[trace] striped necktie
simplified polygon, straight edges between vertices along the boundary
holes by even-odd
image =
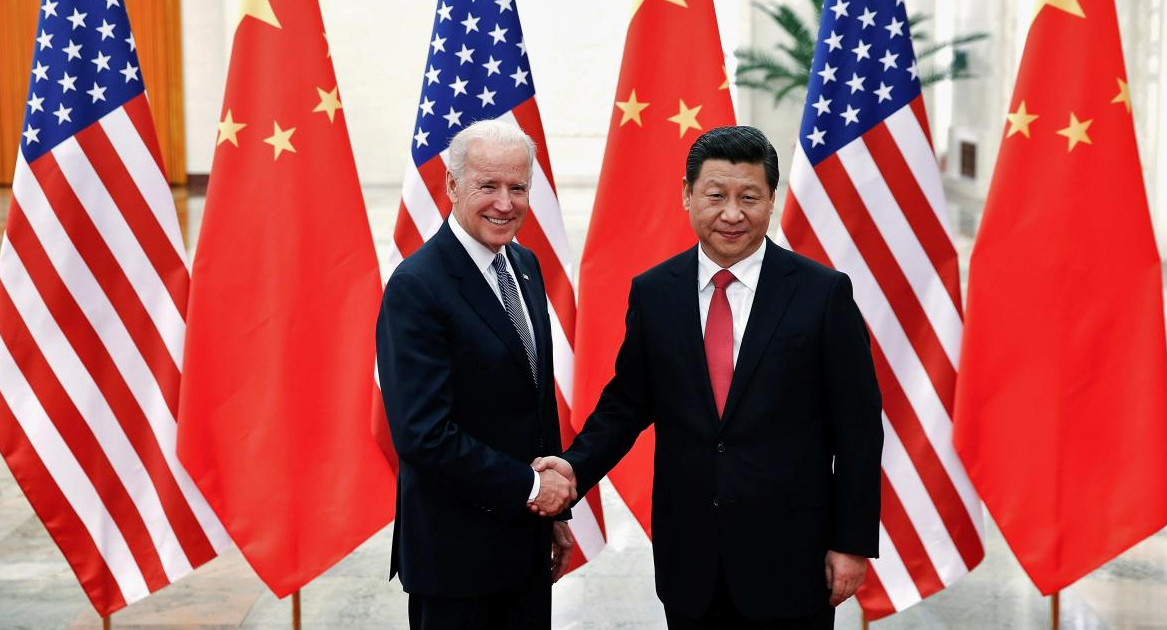
[[[507,268],[504,255],[501,251],[496,256],[492,264],[497,276],[498,284],[504,307],[525,349],[533,380],[537,383],[538,377],[535,348],[532,335],[526,323],[520,303],[520,299],[516,285]]]

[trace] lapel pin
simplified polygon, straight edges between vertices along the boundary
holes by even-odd
[[[528,278],[527,274],[523,273],[522,276],[525,281],[529,281],[529,276]]]

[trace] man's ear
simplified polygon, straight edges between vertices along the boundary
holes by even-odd
[[[447,170],[445,182],[446,193],[452,204],[457,202],[457,184],[456,180],[451,172]]]
[[[683,206],[686,211],[690,210],[691,199],[692,195],[692,186],[683,176],[682,181],[682,200]]]

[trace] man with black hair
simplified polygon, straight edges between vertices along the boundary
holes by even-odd
[[[575,479],[581,497],[616,464],[650,423],[656,428],[652,526],[657,587],[670,628],[813,629],[833,627],[834,607],[853,594],[863,580],[867,559],[878,554],[882,434],[881,403],[866,330],[847,276],[782,248],[766,238],[778,180],[777,153],[763,134],[750,126],[719,127],[700,136],[689,151],[681,198],[700,244],[634,278],[630,292],[625,334],[612,377],[583,429],[563,458],[547,457],[536,464]]]

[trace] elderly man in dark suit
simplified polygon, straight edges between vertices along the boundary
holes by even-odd
[[[577,480],[579,493],[591,488],[631,448],[638,434],[652,422],[656,431],[652,526],[657,588],[671,629],[816,629],[833,627],[834,607],[853,594],[863,580],[867,557],[877,556],[882,435],[881,404],[866,331],[847,276],[780,247],[766,238],[778,177],[777,153],[762,133],[752,127],[722,127],[701,135],[690,149],[681,197],[700,244],[634,278],[630,292],[625,334],[612,377],[592,415],[563,458],[546,458],[536,468],[553,468]]]
[[[535,144],[517,126],[497,121],[483,121],[469,126],[452,139],[446,185],[453,207],[451,217],[425,245],[401,264],[387,283],[376,335],[379,372],[391,432],[400,463],[391,575],[399,574],[409,597],[409,624],[416,629],[479,629],[550,628],[550,586],[566,565],[572,542],[565,523],[538,516],[559,514],[575,495],[574,484],[552,470],[534,471],[530,463],[538,456],[561,453],[552,364],[551,334],[544,285],[536,257],[513,240],[527,214]]]

